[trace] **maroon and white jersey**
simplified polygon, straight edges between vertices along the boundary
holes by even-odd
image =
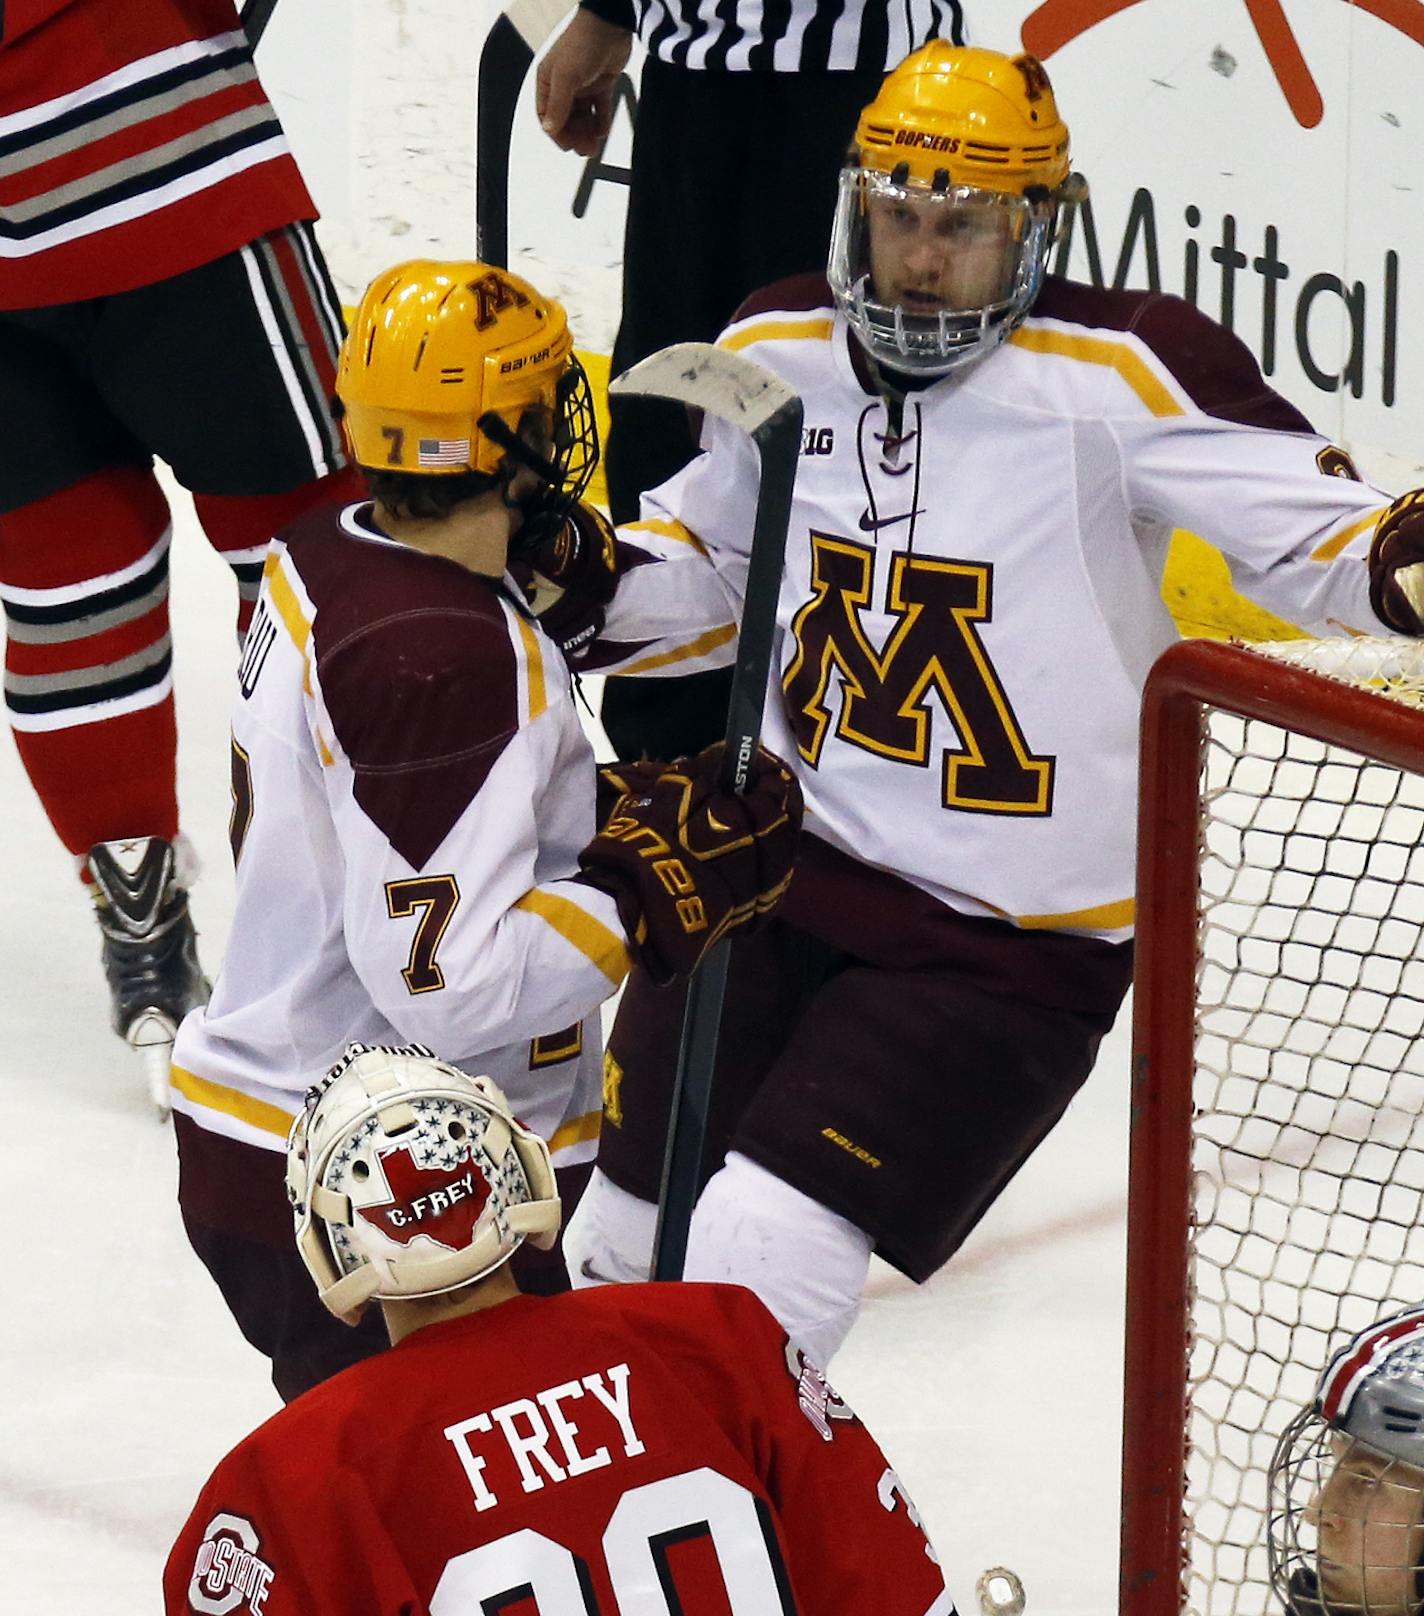
[[[0,38],[0,308],[32,307],[87,299],[154,283],[223,256],[290,223],[317,216],[275,114],[258,81],[233,0],[6,0]]]
[[[515,588],[389,540],[374,525],[369,504],[316,510],[273,544],[242,660],[232,722],[233,845],[237,895],[228,949],[209,1004],[184,1020],[174,1047],[174,1106],[207,1130],[279,1151],[306,1091],[353,1039],[372,1044],[418,1042],[469,1071],[495,1078],[519,1117],[551,1142],[557,1166],[590,1157],[596,1139],[602,1053],[597,1010],[625,976],[630,960],[613,898],[580,880],[576,856],[594,834],[596,770],[561,655],[523,608]]]
[[[786,281],[751,300],[720,342],[779,373],[802,395],[805,424],[778,612],[781,699],[769,702],[764,741],[799,768],[808,830],[843,854],[906,878],[933,903],[970,915],[1118,941],[1132,931],[1138,711],[1143,680],[1157,654],[1177,636],[1160,590],[1172,530],[1188,529],[1221,548],[1242,591],[1313,633],[1386,632],[1369,606],[1366,554],[1386,494],[1358,479],[1347,457],[1265,384],[1245,346],[1182,300],[1155,294],[1101,291],[1050,277],[1028,320],[987,360],[891,403],[873,389],[823,281]],[[629,672],[687,672],[730,660],[745,578],[757,481],[756,454],[747,436],[708,415],[701,456],[644,500],[643,522],[620,529],[620,539],[656,552],[622,584],[588,664]]]
[[[616,1616],[675,1611],[691,1616],[955,1616],[939,1567],[913,1504],[871,1436],[750,1292],[728,1285],[607,1286],[552,1298],[519,1297],[477,1314],[435,1324],[306,1393],[242,1442],[213,1472],[170,1555],[163,1579],[167,1616],[223,1611],[235,1616],[461,1616],[509,1609],[544,1616]]]

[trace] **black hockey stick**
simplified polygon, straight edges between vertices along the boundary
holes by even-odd
[[[800,398],[781,378],[740,355],[702,343],[683,343],[663,350],[636,365],[610,385],[611,393],[649,395],[681,402],[722,419],[748,433],[759,451],[760,475],[743,612],[729,704],[721,783],[725,790],[744,791],[759,739],[770,672],[789,518],[800,446],[803,410]],[[726,938],[711,949],[690,982],[673,1095],[660,1198],[653,1277],[660,1280],[681,1278],[691,1216],[699,1191],[730,942]]]
[[[240,10],[239,19],[246,35],[250,49],[255,51],[265,31],[278,0],[247,0]]]
[[[513,0],[495,22],[482,47],[478,71],[475,224],[477,258],[488,264],[508,268],[508,198],[510,151],[517,101],[534,56],[572,9],[572,0]]]

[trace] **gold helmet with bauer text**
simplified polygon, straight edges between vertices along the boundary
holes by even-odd
[[[1086,193],[1080,177],[1071,174],[1069,132],[1058,111],[1049,79],[1038,59],[934,41],[913,53],[888,75],[875,99],[862,111],[841,182],[828,270],[838,304],[872,357],[901,371],[936,376],[992,350],[1022,320],[1039,289],[1052,243],[1058,206]],[[926,312],[877,295],[871,272],[871,214],[878,207],[915,208],[945,240],[963,239],[971,230],[990,223],[1004,239],[1002,268],[988,296]]]
[[[520,277],[476,261],[413,260],[384,271],[366,288],[342,347],[336,384],[353,458],[364,468],[424,478],[479,473],[497,477],[508,455],[534,468],[565,509],[582,494],[596,465],[598,450],[590,387],[576,356],[564,309]]]

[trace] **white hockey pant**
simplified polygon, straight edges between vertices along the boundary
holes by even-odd
[[[704,1188],[691,1222],[684,1277],[689,1280],[738,1283],[752,1289],[814,1362],[824,1368],[842,1344],[858,1313],[872,1248],[871,1238],[851,1223],[735,1151]],[[625,1192],[596,1170],[565,1233],[564,1251],[574,1286],[643,1281],[650,1274],[657,1207]]]

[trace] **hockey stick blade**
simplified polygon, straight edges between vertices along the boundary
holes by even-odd
[[[781,377],[743,356],[702,342],[671,345],[636,364],[610,384],[610,393],[623,396],[653,396],[668,399],[713,415],[750,435],[760,455],[760,477],[738,650],[730,699],[722,775],[723,789],[743,791],[758,740],[770,668],[788,522],[800,445],[802,410],[800,397]]]
[[[508,205],[510,150],[518,100],[532,60],[572,9],[570,0],[513,0],[495,22],[481,50],[478,72],[477,97],[475,225],[477,256],[484,262],[500,267],[508,267]]]
[[[782,379],[755,362],[708,343],[688,342],[669,346],[634,365],[610,384],[609,392],[616,395],[648,395],[674,400],[710,413],[755,437],[775,416],[798,396]]]
[[[800,446],[803,413],[800,396],[779,377],[743,356],[701,342],[670,346],[636,365],[610,385],[619,396],[656,396],[702,410],[749,434],[759,451],[759,478],[737,654],[730,695],[720,782],[724,790],[744,791],[758,744],[776,637],[776,617]],[[713,945],[690,981],[673,1092],[656,1231],[653,1277],[662,1280],[681,1278],[693,1208],[700,1192],[722,1007],[729,963],[729,941]]]
[[[573,8],[569,0],[514,0],[505,10],[503,15],[528,47],[532,56],[537,53]]]

